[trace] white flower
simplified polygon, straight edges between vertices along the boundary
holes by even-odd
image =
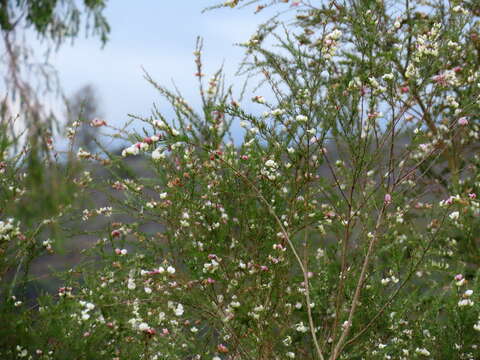
[[[154,126],[158,128],[163,130],[168,129],[168,125],[164,122],[159,120],[155,120],[153,124],[154,124]]]
[[[288,358],[293,359],[295,358],[295,353],[291,352],[287,352],[286,355]]]
[[[151,294],[152,293],[152,289],[149,287],[145,287],[144,290],[146,294]]]
[[[166,199],[166,198],[168,194],[165,192],[159,194],[160,198],[161,199]]]
[[[373,77],[369,77],[369,81],[372,87],[374,88],[378,88],[379,86],[379,84],[377,80]]]
[[[6,222],[2,221],[0,221],[0,240],[9,241],[13,237],[19,235],[20,231],[18,225],[14,225],[14,220],[10,217]]]
[[[252,309],[256,312],[260,312],[264,310],[264,306],[263,305],[259,305],[253,308],[255,309]]]
[[[219,265],[219,263],[214,259],[212,259],[211,262],[207,263],[206,262],[203,266],[203,272],[208,272],[213,273],[218,269]]]
[[[452,11],[456,13],[460,13],[464,15],[468,15],[469,12],[461,6],[459,5],[452,7]]]
[[[174,274],[176,271],[174,267],[170,266],[168,266],[167,271],[169,274]]]
[[[304,115],[300,115],[302,114],[296,116],[296,121],[301,122],[306,122],[308,121],[308,117]]]
[[[342,31],[336,29],[331,32],[332,33],[327,34],[326,38],[333,40],[338,40],[342,35]]]
[[[295,330],[299,332],[306,333],[308,331],[308,327],[303,324],[305,323],[301,322],[295,325]]]
[[[405,75],[406,78],[411,79],[416,78],[418,75],[418,69],[411,63],[408,64]]]
[[[385,278],[381,280],[381,284],[383,285],[387,285],[390,281],[390,278]]]
[[[388,74],[384,74],[382,77],[383,80],[392,80],[394,79],[394,75],[391,73],[386,73]]]
[[[416,348],[415,352],[420,355],[426,356],[430,356],[430,353],[427,349],[423,348]]]
[[[266,161],[265,164],[266,167],[274,168],[278,166],[277,165],[275,161],[270,159],[271,160]]]
[[[480,322],[476,322],[478,323],[474,324],[473,328],[475,329],[473,330],[480,331]]]
[[[466,297],[470,297],[473,293],[473,290],[469,289],[467,290],[466,290],[464,294]]]
[[[285,110],[283,109],[275,109],[273,110],[272,110],[271,114],[274,116],[280,116],[284,114],[285,112]]]
[[[165,158],[165,156],[161,150],[162,149],[158,148],[154,150],[151,155],[153,160],[156,161],[158,161],[164,158]]]
[[[256,96],[251,100],[260,104],[265,104],[266,102],[265,98],[262,96]]]
[[[282,343],[286,346],[290,346],[292,344],[292,340],[291,336],[287,336],[286,338],[282,340]]]
[[[455,211],[450,214],[449,215],[450,219],[455,220],[457,220],[458,219],[460,214],[459,215],[459,211]]]
[[[458,304],[459,307],[472,306],[474,305],[474,302],[472,300],[468,299],[463,299],[459,301]]]
[[[135,145],[133,145],[127,148],[122,151],[122,157],[126,157],[130,155],[138,155],[140,150],[138,149],[140,148]]]
[[[163,322],[166,318],[166,314],[164,312],[160,312],[159,315],[159,322]]]
[[[80,159],[87,159],[91,157],[92,156],[91,153],[88,152],[81,148],[80,147],[77,153],[77,157]]]
[[[178,304],[174,311],[176,316],[182,316],[184,313],[184,309],[182,304]]]
[[[138,330],[142,331],[146,331],[151,328],[149,326],[147,323],[143,322],[138,325]]]
[[[133,290],[137,287],[136,286],[134,279],[130,278],[128,280],[127,287],[129,290]]]
[[[107,217],[110,217],[112,214],[112,207],[102,207],[98,209],[97,208],[96,213],[99,215],[103,215]]]
[[[28,354],[28,353],[27,349],[23,349],[23,348],[17,345],[16,349],[18,353],[18,357],[22,358],[27,356]]]

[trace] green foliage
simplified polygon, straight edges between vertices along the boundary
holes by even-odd
[[[33,27],[36,33],[42,37],[52,40],[58,45],[69,39],[74,39],[78,34],[81,29],[80,25],[84,18],[87,22],[87,33],[90,32],[99,36],[104,44],[107,40],[110,28],[103,14],[107,2],[103,0],[83,0],[83,7],[77,1],[71,0],[28,0],[24,1],[8,0],[3,0],[0,5],[0,24],[1,28],[4,32],[8,32],[19,26]]]
[[[474,41],[478,15],[457,4],[373,1],[332,2],[330,8],[295,4],[295,21],[282,24],[278,18],[261,27],[244,46],[247,56],[242,71],[262,77],[250,101],[237,99],[233,88],[224,85],[221,70],[204,80],[200,41],[195,52],[201,109],[195,110],[178,91],[169,90],[146,76],[174,111],[171,120],[155,106],[150,117],[133,117],[143,126],[139,132],[115,129],[115,136],[130,142],[119,155],[100,148],[95,154],[80,148],[76,156],[87,166],[101,168],[111,176],[94,178],[88,173],[80,174],[73,158],[68,166],[40,171],[42,159],[26,152],[24,165],[7,166],[9,184],[22,184],[26,190],[21,197],[49,204],[49,222],[66,229],[81,210],[82,223],[97,240],[84,251],[85,261],[63,274],[63,286],[54,294],[40,296],[31,308],[22,303],[15,279],[3,299],[1,312],[8,325],[0,334],[0,355],[7,360],[31,355],[47,359],[262,359],[477,359],[480,325],[479,234],[478,107],[480,73]],[[43,227],[37,207],[30,213],[23,210],[0,227],[0,244],[12,260],[3,267],[7,273],[16,259],[27,262],[49,249],[32,225],[25,227],[17,219],[25,213]],[[101,191],[108,201],[85,208],[68,201],[73,191],[97,197]],[[49,185],[55,174],[73,179],[74,187],[62,185],[55,197]],[[231,131],[235,122],[245,130],[239,145],[232,142]],[[13,209],[14,195],[1,208]],[[72,126],[68,132],[73,142],[78,127]],[[19,155],[3,156],[14,165]],[[242,1],[229,1],[224,6],[237,7]],[[12,139],[4,138],[5,149],[11,147]],[[19,171],[27,171],[27,176],[14,176]]]

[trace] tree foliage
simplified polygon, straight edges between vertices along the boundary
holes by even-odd
[[[171,90],[146,77],[168,102],[175,116],[168,116],[155,105],[148,117],[133,116],[141,130],[114,129],[114,136],[130,142],[119,155],[106,149],[78,150],[77,155],[82,164],[111,174],[94,179],[91,173],[70,173],[77,196],[103,194],[107,202],[77,209],[69,202],[61,203],[42,225],[61,227],[75,239],[71,220],[79,217],[96,241],[85,249],[86,261],[64,273],[57,293],[43,295],[33,307],[26,306],[20,292],[30,280],[28,267],[12,265],[55,250],[55,240],[43,241],[34,227],[22,225],[12,205],[39,192],[27,185],[24,193],[15,156],[7,158],[4,167],[12,174],[4,179],[13,196],[5,201],[0,226],[0,249],[9,253],[3,286],[10,290],[0,307],[6,326],[0,329],[0,353],[5,359],[32,356],[48,359],[110,359],[114,358],[238,360],[307,359],[477,359],[479,351],[480,311],[480,254],[479,249],[480,204],[478,99],[480,95],[477,45],[478,15],[471,3],[436,1],[393,1],[349,0],[311,3],[307,2],[273,1],[270,5],[289,6],[286,22],[277,17],[260,26],[244,45],[247,57],[241,69],[261,82],[248,99],[240,102],[234,88],[225,85],[221,70],[205,78],[200,41],[194,54],[201,106],[195,110],[177,89]],[[238,145],[229,138],[235,122],[245,131]],[[222,4],[233,9],[243,3],[236,0]],[[73,158],[67,169],[77,165]]]
[[[106,0],[85,0],[81,2],[70,0],[2,0],[0,10],[0,26],[3,33],[9,33],[19,27],[31,28],[40,36],[53,41],[58,45],[68,39],[72,40],[78,35],[81,30],[80,25],[84,19],[86,22],[86,32],[94,34],[99,36],[104,44],[107,41],[110,28],[106,19],[103,13],[106,6]]]

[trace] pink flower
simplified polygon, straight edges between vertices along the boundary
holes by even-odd
[[[460,117],[462,118],[458,119],[458,124],[462,126],[464,126],[468,125],[469,122],[467,117]]]
[[[91,120],[90,125],[93,127],[99,127],[107,125],[106,121],[105,120],[101,120],[97,118],[93,118],[95,119]]]
[[[153,140],[149,137],[147,137],[143,139],[143,142],[148,144],[149,145],[153,143]]]
[[[455,197],[451,196],[444,202],[448,205],[449,205],[453,204],[454,198]]]
[[[147,335],[152,335],[152,336],[156,334],[156,330],[154,328],[150,328],[146,330],[145,329],[145,333],[149,334]]]
[[[476,194],[474,193],[469,193],[468,195],[470,199],[475,199],[476,198]]]
[[[432,77],[432,80],[438,84],[445,86],[447,85],[446,79],[444,74],[440,74]]]
[[[392,198],[390,194],[385,194],[384,201],[385,204],[388,205],[392,202]]]
[[[225,345],[221,344],[220,343],[217,347],[217,350],[222,353],[227,353],[229,351],[227,347]]]
[[[279,259],[275,258],[270,256],[269,258],[273,264],[277,264],[281,261]]]

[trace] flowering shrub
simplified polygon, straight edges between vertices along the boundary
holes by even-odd
[[[155,107],[150,117],[136,119],[142,123],[142,133],[122,131],[118,133],[130,142],[120,154],[92,154],[80,148],[78,158],[110,170],[111,179],[79,182],[80,186],[109,188],[109,207],[83,210],[83,221],[88,223],[93,215],[111,217],[106,227],[97,228],[98,240],[89,252],[98,264],[85,263],[68,276],[56,295],[40,297],[34,309],[17,305],[15,321],[9,327],[18,331],[3,341],[3,358],[78,359],[458,359],[478,359],[480,322],[478,271],[479,200],[477,103],[479,92],[477,6],[472,3],[359,1],[314,5],[279,0],[294,9],[296,19],[287,26],[275,19],[262,26],[245,45],[248,58],[244,66],[245,71],[262,75],[262,86],[243,104],[224,83],[221,71],[204,81],[201,43],[194,53],[202,106],[198,112],[178,93],[168,90],[147,77],[170,104],[176,117],[169,119]],[[153,175],[143,177],[128,166],[131,157],[145,162]],[[0,225],[0,237],[20,237],[15,220]],[[232,125],[237,123],[246,131],[239,145],[230,140]],[[241,0],[224,3],[231,7],[240,6]],[[161,224],[162,231],[152,230],[152,224]]]

